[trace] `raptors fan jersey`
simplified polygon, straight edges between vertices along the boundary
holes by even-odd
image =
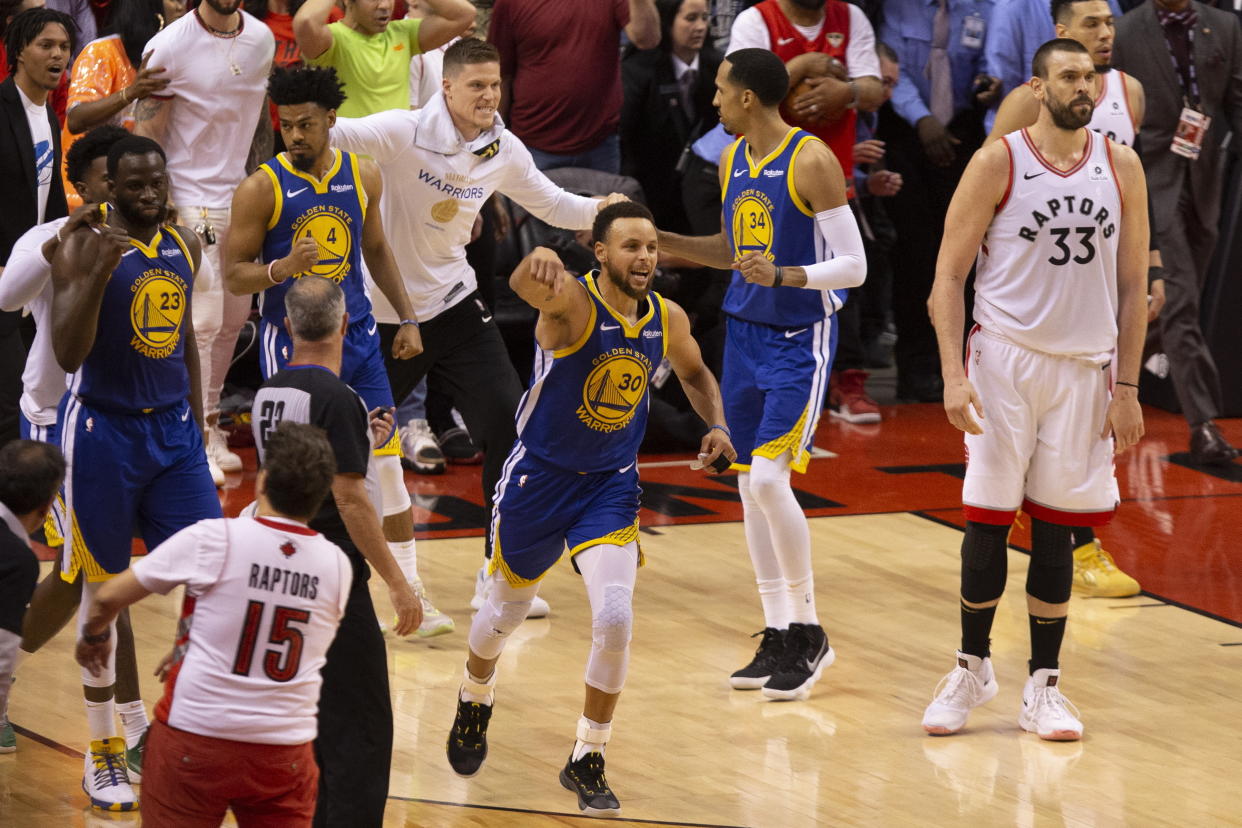
[[[820,140],[803,130],[791,129],[779,146],[765,158],[756,162],[745,138],[738,139],[726,152],[724,165],[727,173],[722,195],[723,226],[730,235],[735,257],[739,258],[749,252],[758,252],[778,266],[804,266],[831,259],[832,255],[816,223],[814,214],[795,190],[792,173],[797,156],[808,143]],[[775,288],[749,283],[735,270],[723,304],[724,312],[741,319],[783,328],[799,328],[815,324],[842,308],[847,291],[823,291],[784,286]]]
[[[88,404],[104,410],[138,412],[164,409],[189,398],[189,378],[184,359],[183,321],[188,312],[195,269],[188,248],[174,226],[162,226],[147,244],[133,238],[107,283],[101,303],[95,340],[84,362],[70,378],[70,391]]]
[[[303,524],[274,517],[205,520],[182,530],[131,566],[136,578],[147,590],[166,594],[181,583],[186,586],[172,669],[154,716],[171,727],[209,737],[262,744],[295,745],[314,740],[322,668],[347,602],[351,584],[350,564],[340,549]]]
[[[1131,109],[1127,93],[1128,82],[1134,82],[1124,73],[1118,70],[1112,70],[1101,74],[1101,93],[1096,101],[1092,119],[1087,127],[1121,144],[1132,147],[1138,129]]]
[[[590,319],[579,341],[555,351],[538,348],[530,386],[521,400],[517,414],[518,441],[533,455],[555,467],[584,473],[624,469],[634,463],[645,431],[649,405],[648,393],[650,377],[663,360],[666,351],[668,310],[658,293],[648,293],[646,312],[632,325],[604,301],[596,284],[597,270],[581,278],[592,303]]]
[[[271,178],[275,200],[262,250],[262,261],[268,263],[287,256],[296,241],[308,236],[316,241],[319,261],[307,272],[296,274],[294,278],[309,274],[333,280],[341,287],[346,298],[346,308],[351,321],[363,321],[371,314],[371,301],[361,257],[362,230],[367,203],[356,154],[333,149],[333,162],[321,181],[293,166],[284,152],[259,167]],[[268,322],[281,326],[285,317],[284,295],[293,284],[291,278],[260,293],[260,312]]]
[[[985,235],[977,263],[974,320],[986,330],[1026,348],[1045,353],[1106,360],[1116,344],[1118,303],[1116,269],[1122,202],[1107,138],[1085,129],[1086,142],[1081,160],[1069,171],[1057,170],[1042,157],[1025,128],[1002,138],[1010,156],[1010,185]]]

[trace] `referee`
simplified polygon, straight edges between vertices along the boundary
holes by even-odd
[[[272,375],[260,388],[253,403],[255,441],[262,465],[270,436],[283,420],[318,425],[327,435],[337,462],[330,495],[309,525],[341,548],[354,566],[352,586],[337,636],[328,650],[319,702],[319,730],[314,747],[321,774],[314,825],[381,826],[387,797],[393,733],[385,644],[368,590],[369,563],[386,583],[399,617],[395,632],[405,636],[421,623],[421,604],[387,547],[379,520],[379,490],[373,464],[368,463],[375,440],[385,439],[392,430],[392,416],[375,411],[369,416],[360,397],[339,378],[343,341],[348,325],[343,292],[332,280],[305,275],[285,295],[286,323],[294,345],[288,367]]]

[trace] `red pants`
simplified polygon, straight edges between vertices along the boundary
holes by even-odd
[[[151,723],[144,760],[141,799],[142,823],[149,828],[218,828],[230,807],[242,828],[300,828],[312,824],[318,787],[318,772],[311,743],[292,745],[257,744],[207,737],[179,730],[156,720]]]

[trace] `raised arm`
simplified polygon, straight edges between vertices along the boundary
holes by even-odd
[[[557,254],[549,248],[537,247],[519,263],[509,280],[510,287],[518,296],[540,312],[536,328],[536,339],[541,348],[555,350],[570,347],[586,334],[591,321],[592,303],[581,284],[567,272]]]
[[[710,267],[723,270],[732,270],[734,259],[734,249],[723,225],[721,232],[711,236],[685,236],[665,231],[658,231],[658,243],[661,254],[689,260]],[[730,155],[731,145],[722,154],[718,168],[718,179],[723,193],[726,177],[729,173],[727,159]]]
[[[595,198],[581,196],[567,191],[558,186],[536,167],[529,150],[510,134],[506,133],[502,141],[513,141],[512,155],[507,164],[508,175],[496,189],[545,222],[559,228],[574,230],[588,229],[592,225],[595,215],[605,202]]]
[[[98,231],[87,228],[77,230],[60,245],[52,262],[53,295],[52,316],[52,333],[53,351],[62,369],[69,373],[76,372],[93,346],[97,332],[98,318],[107,283],[119,262],[127,244],[128,234],[104,223]]]
[[[420,52],[424,53],[432,51],[465,32],[475,21],[476,11],[472,3],[467,0],[423,0],[428,13],[421,19],[418,32],[418,45]]]
[[[651,49],[659,45],[661,37],[660,22],[654,0],[628,0],[629,12],[629,22],[625,27],[625,33],[637,49]]]
[[[307,0],[296,13],[292,22],[294,36],[304,58],[308,60],[318,58],[333,47],[333,36],[329,26],[329,17],[336,4],[336,0]]]
[[[1115,452],[1120,453],[1137,443],[1143,433],[1142,413],[1137,399],[1141,357],[1147,329],[1147,270],[1149,262],[1149,234],[1146,181],[1140,160],[1132,149],[1109,141],[1123,205],[1118,242],[1117,265],[1118,311],[1117,380],[1102,436],[1112,433],[1115,440]]]
[[[169,83],[163,66],[148,67],[151,52],[144,55],[134,80],[126,87],[112,94],[105,94],[104,90],[92,88],[90,73],[85,71],[81,80],[75,74],[70,91],[70,99],[89,94],[91,99],[72,104],[67,113],[67,127],[72,134],[79,134],[104,123],[135,101],[142,100],[163,90]]]
[[[369,156],[379,163],[384,164],[396,157],[402,150],[410,145],[418,116],[407,110],[390,110],[359,118],[337,118],[330,131],[329,140],[334,147]]]
[[[666,355],[692,406],[701,419],[709,426],[700,446],[700,458],[705,466],[710,467],[713,461],[722,454],[731,464],[736,458],[736,452],[732,446],[725,418],[721,393],[716,379],[703,360],[699,346],[691,334],[690,323],[684,310],[674,302],[665,300],[668,312],[667,333],[668,340]]]
[[[382,181],[377,165],[369,159],[359,159],[361,175],[368,202],[362,232],[362,252],[372,279],[381,292],[391,304],[402,322],[393,343],[393,356],[399,359],[409,359],[421,353],[423,348],[418,326],[405,322],[417,323],[416,317],[397,264],[386,239],[379,207],[382,194]]]

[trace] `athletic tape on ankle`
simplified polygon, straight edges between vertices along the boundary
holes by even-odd
[[[578,720],[576,738],[585,743],[603,745],[607,743],[610,737],[611,731],[611,723],[601,728],[592,727],[592,724],[584,717]]]
[[[487,695],[493,691],[496,683],[497,671],[494,669],[491,676],[488,680],[481,682],[474,678],[467,668],[463,672],[463,689],[467,692],[477,695]]]

